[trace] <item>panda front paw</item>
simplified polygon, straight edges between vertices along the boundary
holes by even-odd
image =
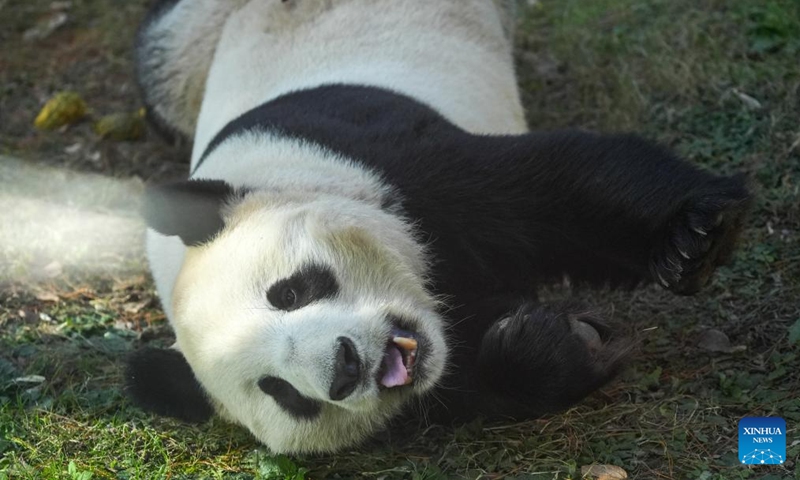
[[[589,311],[574,304],[539,305],[531,302],[524,304],[509,315],[495,322],[483,337],[478,358],[479,381],[484,389],[495,395],[514,400],[519,409],[508,415],[530,417],[561,410],[574,404],[609,381],[619,372],[630,349],[625,342],[611,339],[611,330]]]
[[[738,235],[742,227],[748,204],[749,196],[739,181],[732,186],[718,192],[703,195],[687,201],[684,207],[672,218],[667,226],[664,238],[651,254],[650,269],[653,279],[665,288],[678,294],[687,295],[695,293],[707,284],[716,267],[727,263],[731,258]]]

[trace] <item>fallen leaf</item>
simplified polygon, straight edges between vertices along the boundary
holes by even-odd
[[[748,108],[752,110],[756,110],[762,108],[762,104],[758,100],[743,92],[736,90],[738,89],[733,89],[733,94],[742,101]]]
[[[23,33],[23,41],[31,41],[43,39],[49,36],[58,28],[66,23],[68,19],[68,14],[58,11],[49,15],[34,26]]]
[[[800,344],[800,318],[789,328],[789,334],[788,339],[791,344]]]
[[[79,142],[78,142],[64,148],[65,153],[69,154],[73,154],[78,153],[81,149],[83,145]]]
[[[34,124],[37,128],[45,130],[52,130],[67,125],[75,123],[86,116],[88,109],[86,103],[76,92],[65,91],[58,93],[48,100],[36,118]]]
[[[45,302],[57,302],[60,300],[59,296],[52,292],[40,291],[35,294],[35,297],[39,300]]]
[[[139,313],[145,306],[150,303],[150,299],[138,302],[128,302],[123,305],[123,309],[126,313],[135,314]]]
[[[45,377],[38,375],[27,375],[29,376],[18,377],[12,380],[14,383],[19,384],[25,383],[26,384],[40,384],[45,381]]]
[[[51,2],[50,6],[50,10],[54,11],[67,10],[71,9],[72,5],[72,1],[68,1],[66,0],[64,1],[55,1]]]
[[[593,464],[591,465],[581,467],[581,474],[583,478],[602,480],[612,480],[627,479],[628,477],[627,472],[623,469],[613,465]]]
[[[145,122],[143,116],[138,112],[133,113],[119,113],[107,115],[99,119],[94,125],[94,130],[101,138],[115,140],[115,141],[136,140],[142,137],[145,129]]]

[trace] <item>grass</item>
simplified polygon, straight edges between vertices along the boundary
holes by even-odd
[[[200,428],[146,415],[130,406],[120,392],[122,357],[141,344],[169,344],[171,337],[145,269],[135,209],[140,183],[187,171],[181,152],[151,138],[139,143],[113,143],[94,139],[89,123],[44,135],[30,127],[40,105],[53,91],[69,89],[82,93],[96,113],[135,110],[139,105],[131,80],[129,40],[146,1],[75,0],[68,12],[70,21],[43,41],[23,42],[22,33],[49,12],[50,0],[0,3],[0,151],[26,160],[0,160],[0,479],[170,478],[281,479],[321,478],[424,479],[467,478],[508,479],[577,479],[584,464],[603,463],[623,467],[633,479],[800,479],[800,121],[800,5],[794,0],[541,0],[523,14],[518,28],[518,73],[532,129],[579,127],[607,131],[636,131],[669,145],[694,162],[719,173],[746,172],[758,198],[734,264],[719,270],[711,286],[693,298],[676,298],[654,287],[628,292],[577,292],[639,341],[636,360],[618,381],[567,413],[528,422],[432,426],[404,435],[394,431],[361,449],[329,457],[272,457],[243,430],[216,420]],[[788,462],[782,467],[744,467],[737,464],[736,426],[742,416],[781,416],[788,422]],[[708,328],[724,332],[734,348],[722,353],[698,348],[698,340]],[[124,226],[120,238],[105,234],[108,223]],[[559,298],[569,293],[555,287],[546,294]],[[106,191],[99,199],[86,192]]]

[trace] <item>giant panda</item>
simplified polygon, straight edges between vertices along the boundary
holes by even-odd
[[[690,165],[662,147],[629,134],[602,135],[583,131],[529,132],[517,88],[511,50],[514,0],[164,0],[154,3],[138,33],[136,52],[138,77],[152,122],[173,135],[194,141],[189,179],[148,188],[144,201],[149,265],[176,341],[171,349],[140,349],[127,360],[126,389],[137,406],[161,414],[201,423],[215,414],[242,425],[275,453],[331,452],[357,445],[406,412],[443,422],[477,415],[529,418],[570,407],[614,377],[630,349],[592,310],[579,304],[537,302],[536,286],[566,277],[574,283],[625,287],[653,281],[678,294],[694,294],[730,256],[750,198],[744,177],[720,177]]]

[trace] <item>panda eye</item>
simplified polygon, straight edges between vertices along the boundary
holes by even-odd
[[[287,286],[282,290],[281,295],[281,301],[282,305],[279,307],[284,309],[288,309],[292,307],[296,304],[297,299],[297,295],[294,289]]]
[[[271,305],[281,310],[290,311],[301,307],[300,303],[303,296],[302,289],[295,282],[285,281],[281,281],[268,290],[267,294],[267,298]]]

